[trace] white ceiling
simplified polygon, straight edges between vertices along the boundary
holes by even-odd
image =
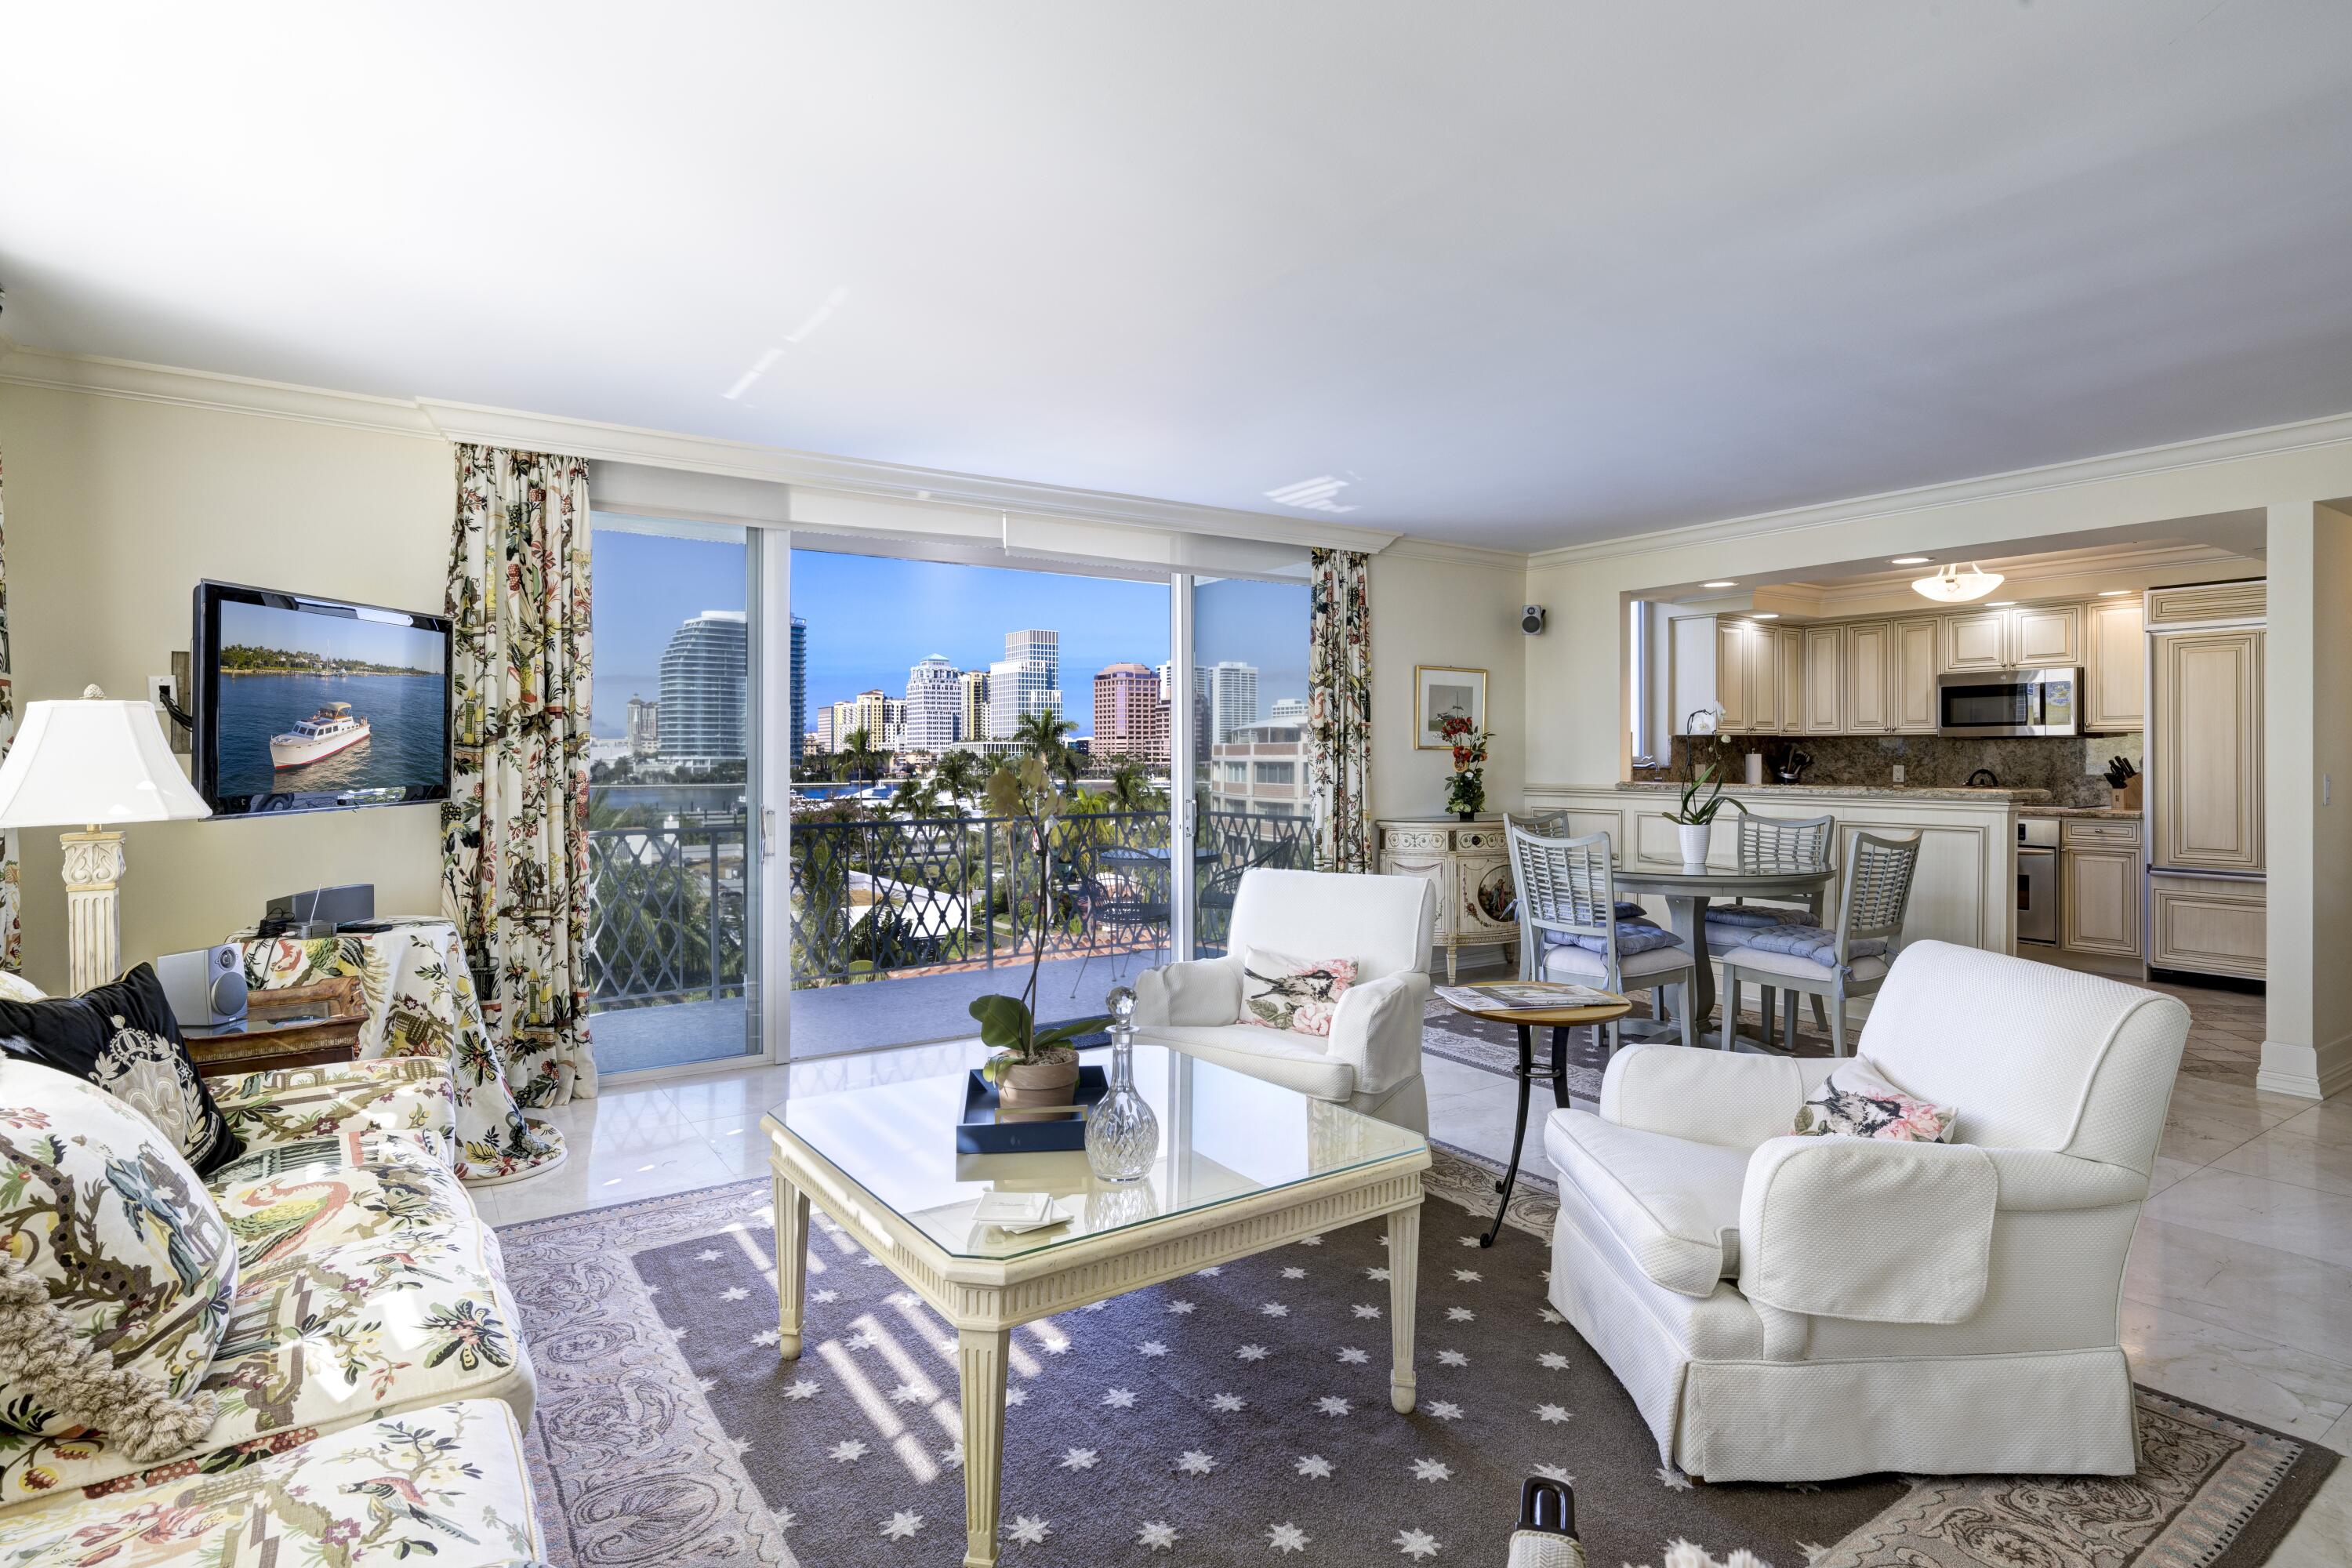
[[[245,6],[10,7],[0,118],[0,331],[31,344],[393,395],[425,395],[1266,512],[1266,492],[1329,476],[1345,520],[1510,549],[1545,547],[2352,410],[2352,7],[2338,0],[1823,0],[1429,4],[1348,0],[646,5]]]

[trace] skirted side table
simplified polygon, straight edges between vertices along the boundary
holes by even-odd
[[[1426,878],[1436,884],[1434,944],[1444,951],[1449,984],[1455,978],[1458,948],[1493,943],[1502,948],[1506,963],[1515,964],[1519,936],[1503,818],[1497,815],[1465,822],[1451,816],[1377,819],[1379,872]]]
[[[446,1058],[456,1092],[457,1173],[467,1185],[485,1186],[525,1177],[561,1164],[565,1152],[562,1131],[543,1119],[528,1116],[507,1078],[505,1064],[481,1017],[457,927],[446,921],[417,920],[368,933],[305,940],[244,941],[245,978],[252,993],[310,985],[339,975],[357,978],[365,1007],[356,1052],[360,1058],[428,1056]]]

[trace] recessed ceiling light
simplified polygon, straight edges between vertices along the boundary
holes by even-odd
[[[1325,474],[1264,492],[1266,498],[1280,505],[1336,514],[1350,512],[1358,509],[1354,504],[1341,504],[1335,499],[1351,481]]]
[[[1779,618],[1779,613],[1756,613],[1750,616],[1751,620],[1763,621],[1775,620]]]
[[[2008,607],[2012,606],[2018,602],[2011,600],[1988,601],[1988,607]]]
[[[2100,591],[2097,596],[2106,597],[2111,596],[2125,596],[2131,591],[2127,590],[2106,590]]]
[[[1890,559],[1890,563],[1898,566],[1911,566],[1930,563],[1933,558],[1922,555],[1910,555]]]
[[[1727,589],[1738,586],[1736,582],[1726,580],[1717,580],[1704,583],[1700,585],[1708,589]]]

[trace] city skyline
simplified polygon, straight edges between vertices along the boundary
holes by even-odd
[[[985,670],[1003,658],[1005,634],[1028,626],[1058,630],[1064,714],[1083,735],[1094,733],[1093,678],[1097,671],[1128,661],[1156,668],[1168,661],[1169,585],[1165,583],[798,550],[792,552],[792,614],[807,626],[799,682],[803,731],[816,730],[821,709],[871,689],[903,697],[909,669],[929,655],[940,654],[960,670]],[[679,626],[705,611],[745,605],[744,548],[742,543],[598,529],[592,589],[595,632],[592,726],[596,736],[623,737],[628,699],[659,700],[659,659]],[[1202,583],[1194,594],[1195,658],[1205,668],[1228,659],[1256,666],[1261,716],[1274,700],[1307,694],[1307,593],[1304,584],[1237,580]]]

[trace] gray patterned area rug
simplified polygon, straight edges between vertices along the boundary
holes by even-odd
[[[1595,1563],[1655,1563],[1674,1541],[1796,1568],[2249,1568],[2266,1559],[2336,1460],[2330,1453],[2144,1390],[2139,1400],[2147,1468],[2134,1479],[1866,1478],[1811,1487],[1699,1484],[1660,1464],[1654,1441],[1604,1365],[1543,1299],[1554,1193],[1524,1172],[1497,1246],[1474,1245],[1493,1200],[1493,1165],[1440,1146],[1423,1230],[1417,1411],[1401,1417],[1388,1407],[1384,1226],[1361,1225],[1019,1330],[1012,1366],[1003,1494],[1003,1562],[1017,1568],[1129,1563],[1471,1564],[1500,1568],[1525,1476],[1572,1477],[1581,1528]],[[540,1380],[528,1446],[551,1559],[571,1568],[951,1565],[962,1561],[963,1513],[952,1333],[892,1276],[821,1218],[814,1224],[804,1354],[789,1366],[777,1358],[769,1185],[761,1180],[503,1228],[500,1237]]]

